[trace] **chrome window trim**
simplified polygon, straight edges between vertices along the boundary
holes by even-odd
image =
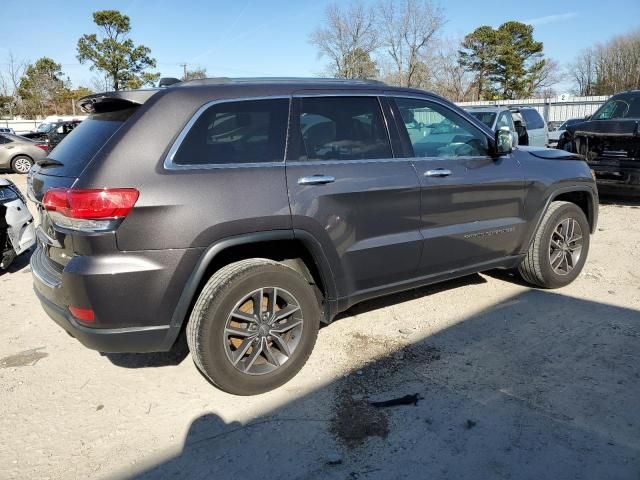
[[[272,100],[285,99],[289,100],[289,113],[291,108],[292,96],[290,95],[279,96],[247,97],[228,98],[213,100],[206,103],[199,108],[183,128],[171,147],[164,160],[164,169],[169,171],[192,170],[206,170],[224,168],[251,168],[267,166],[284,166],[284,161],[286,154],[288,131],[287,126],[287,138],[285,138],[285,149],[282,161],[264,162],[231,163],[211,164],[178,164],[174,163],[174,158],[182,143],[193,126],[203,113],[211,107],[218,104],[246,101]]]

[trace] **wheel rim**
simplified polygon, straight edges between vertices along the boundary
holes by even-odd
[[[583,246],[583,233],[579,223],[574,218],[568,218],[561,221],[554,229],[551,238],[549,249],[549,259],[551,267],[556,274],[563,275],[569,274],[579,262]]]
[[[243,297],[234,307],[226,321],[224,333],[224,346],[227,357],[234,367],[244,373],[252,375],[262,375],[270,373],[279,368],[290,359],[300,342],[303,326],[303,316],[299,303],[291,293],[283,289],[274,287],[265,287],[256,290]]]
[[[28,173],[31,167],[31,163],[28,158],[20,157],[22,158],[17,158],[14,162],[14,169],[20,173]]]

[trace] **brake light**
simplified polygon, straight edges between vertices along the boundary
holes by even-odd
[[[48,145],[49,144],[35,144],[36,147],[41,149],[47,152],[49,148]]]
[[[101,231],[113,229],[128,215],[139,197],[139,193],[136,189],[126,188],[102,189],[65,189],[53,188],[46,192],[43,201],[44,207],[56,225],[76,230],[93,231]]]

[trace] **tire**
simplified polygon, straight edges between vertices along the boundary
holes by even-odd
[[[217,271],[205,285],[194,306],[186,329],[188,345],[196,366],[213,384],[222,390],[237,395],[254,395],[275,389],[290,380],[305,364],[315,344],[319,327],[321,314],[319,303],[313,289],[301,274],[285,265],[266,259],[249,259],[230,264]],[[259,320],[255,314],[253,298],[261,298]],[[295,311],[285,319],[274,321],[277,316],[290,311]],[[270,314],[262,309],[275,311],[270,320],[265,319]],[[242,336],[234,337],[232,332],[242,332]],[[296,325],[286,331],[278,332],[291,326]],[[232,312],[241,314],[237,318]],[[254,348],[260,354],[254,355]]]
[[[12,159],[11,163],[11,167],[14,172],[20,174],[27,174],[31,168],[34,162],[29,156],[23,155],[19,155]]]
[[[572,282],[580,273],[586,261],[589,249],[590,239],[590,227],[584,212],[576,205],[569,202],[557,201],[551,203],[538,228],[526,256],[518,268],[521,275],[524,280],[539,287],[551,289],[563,287]],[[581,239],[566,244],[559,233],[566,232],[569,227],[569,239],[577,239],[579,234]],[[575,253],[580,243],[579,252]]]

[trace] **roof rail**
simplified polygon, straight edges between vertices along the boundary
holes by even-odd
[[[182,87],[204,85],[231,84],[254,83],[314,83],[341,84],[364,85],[387,85],[383,82],[378,80],[359,79],[324,78],[320,77],[316,78],[310,77],[240,77],[236,78],[226,77],[212,77],[214,78],[196,79],[182,82],[174,86],[178,87]]]

